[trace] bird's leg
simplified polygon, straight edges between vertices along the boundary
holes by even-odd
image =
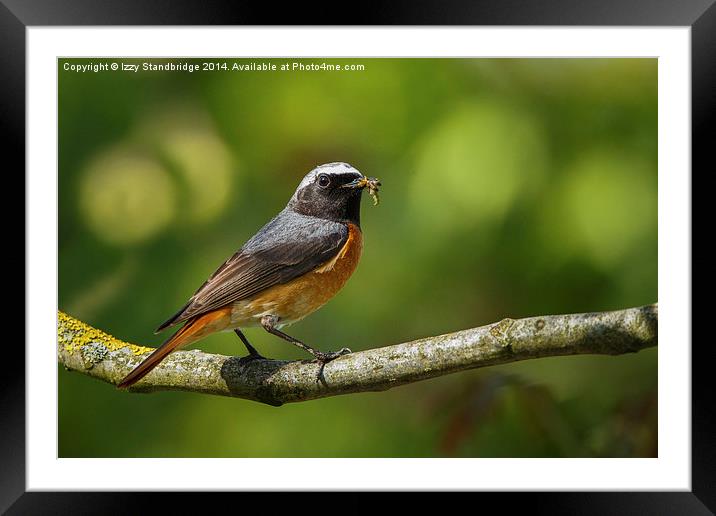
[[[243,333],[239,328],[234,329],[234,331],[241,340],[249,352],[249,356],[244,358],[259,359],[265,359],[249,342]]]
[[[276,328],[279,318],[274,315],[266,315],[261,318],[261,324],[266,331],[283,339],[291,343],[312,354],[319,363],[324,364],[346,354],[351,353],[351,349],[344,348],[337,352],[331,352],[325,353],[311,347],[299,340],[290,336]]]

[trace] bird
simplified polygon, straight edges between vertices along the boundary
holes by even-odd
[[[347,347],[335,352],[323,352],[285,333],[281,329],[302,319],[320,308],[339,292],[356,269],[362,253],[363,239],[360,221],[360,206],[363,191],[367,188],[377,205],[379,180],[367,177],[346,162],[333,162],[317,166],[305,175],[283,210],[266,224],[212,274],[191,297],[185,305],[156,329],[155,333],[183,322],[181,327],[118,383],[117,388],[128,388],[143,378],[172,352],[217,332],[234,331],[249,352],[247,359],[264,359],[242,333],[241,328],[258,326],[310,353],[321,366],[351,351]]]

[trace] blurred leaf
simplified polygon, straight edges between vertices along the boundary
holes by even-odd
[[[237,192],[232,187],[232,183],[238,176],[234,162],[236,158],[232,156],[223,141],[216,133],[210,120],[203,111],[184,105],[174,105],[152,113],[144,122],[144,126],[139,129],[139,137],[144,141],[151,141],[163,155],[178,171],[187,191],[182,200],[181,223],[205,224],[214,220],[223,212],[230,200],[236,200]]]
[[[176,192],[170,176],[160,164],[148,157],[129,149],[115,148],[102,153],[93,160],[86,169],[80,191],[79,204],[87,224],[94,233],[95,237],[108,243],[119,245],[133,245],[144,241],[156,235],[170,223],[175,213]]]
[[[411,187],[413,212],[430,231],[451,231],[465,227],[472,227],[499,222],[521,192],[539,185],[543,177],[546,160],[541,132],[528,112],[517,110],[498,101],[481,100],[462,104],[454,108],[453,112],[427,134],[421,146]]]

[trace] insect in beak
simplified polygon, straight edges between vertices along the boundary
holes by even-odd
[[[379,202],[378,194],[381,183],[377,178],[369,178],[363,175],[363,177],[346,184],[342,187],[351,188],[368,188],[369,193],[373,199],[373,204],[378,206]]]
[[[379,198],[378,194],[381,183],[377,178],[367,178],[366,185],[368,189],[369,193],[373,199],[374,206],[379,205]]]

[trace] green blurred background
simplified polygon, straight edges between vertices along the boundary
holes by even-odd
[[[152,330],[180,307],[210,273],[283,207],[305,172],[323,162],[346,161],[384,183],[378,208],[365,198],[362,213],[365,244],[362,262],[344,290],[325,307],[290,329],[292,334],[324,350],[349,347],[355,351],[486,324],[508,317],[619,309],[657,301],[657,59],[363,59],[213,60],[230,64],[251,62],[361,64],[365,70],[293,72],[73,72],[63,66],[113,61],[76,59],[59,61],[59,309],[125,340],[156,347],[167,335],[155,336]],[[59,454],[63,457],[594,457],[657,456],[657,350],[616,357],[569,357],[534,360],[452,375],[387,391],[330,398],[276,408],[242,400],[174,392],[134,395],[59,367]],[[245,333],[263,355],[275,358],[307,358],[295,347],[255,328]],[[242,355],[245,350],[234,334],[211,335],[196,346],[210,352]]]

